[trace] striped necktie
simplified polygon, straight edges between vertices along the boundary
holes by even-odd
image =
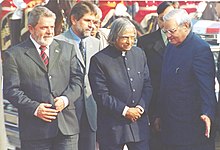
[[[46,46],[40,46],[41,53],[40,54],[41,57],[46,67],[48,66],[49,60],[49,59],[45,51],[47,49]]]
[[[81,52],[82,56],[85,62],[86,60],[86,55],[85,44],[85,40],[84,42],[83,38],[79,44],[79,48]]]

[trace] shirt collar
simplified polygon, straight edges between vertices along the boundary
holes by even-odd
[[[168,42],[166,34],[161,30],[160,30],[162,38],[166,46],[168,43]]]
[[[122,51],[122,56],[126,56],[126,51]]]
[[[194,34],[191,30],[189,33],[181,44],[180,44],[176,47],[182,47],[182,46],[187,44],[188,43],[189,45],[189,41],[190,42],[193,35],[195,35],[195,32]]]
[[[78,43],[78,46],[81,40],[74,32],[70,26],[70,32],[72,36],[74,41],[76,41],[77,45]]]

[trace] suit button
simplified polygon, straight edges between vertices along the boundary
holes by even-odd
[[[130,69],[131,68],[127,68],[128,72]]]
[[[133,89],[133,93],[134,92],[137,90]]]
[[[133,80],[133,78],[130,78],[131,83]]]
[[[133,101],[132,99],[132,103],[135,103],[134,99]]]
[[[50,75],[49,78],[50,79],[53,77]]]

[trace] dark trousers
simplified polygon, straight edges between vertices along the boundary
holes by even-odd
[[[180,145],[182,146],[178,145],[164,145],[164,149],[162,150],[215,150],[215,145],[214,140],[213,142],[201,144],[193,145]]]
[[[89,125],[88,118],[87,120],[86,112],[83,112],[81,117],[80,124],[80,129],[79,140],[78,144],[79,146],[79,150],[96,150],[96,132],[92,131]]]
[[[123,144],[116,145],[112,144],[107,144],[99,143],[99,150],[122,150],[125,144],[127,145],[128,149],[129,150],[150,150],[149,147],[149,143],[147,139],[139,142],[131,142]],[[106,143],[108,143],[107,141]]]
[[[71,136],[69,136],[63,135],[60,131],[57,136],[53,138],[37,140],[25,141],[21,140],[21,150],[78,150],[78,134]]]
[[[163,149],[163,145],[162,144],[160,132],[153,131],[152,127],[151,126],[150,137],[149,144],[150,150],[162,150]]]

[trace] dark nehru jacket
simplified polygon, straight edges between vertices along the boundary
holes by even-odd
[[[152,91],[146,57],[144,53],[140,48],[136,47],[132,47],[128,52],[127,50],[125,56],[122,56],[122,52],[117,49],[113,46],[110,45],[92,57],[90,65],[89,73],[89,77],[92,90],[95,99],[97,103],[98,109],[98,141],[104,140],[101,138],[108,135],[108,143],[117,144],[122,144],[128,142],[137,142],[142,140],[148,138],[149,134],[148,120],[147,117],[148,107],[151,97]],[[124,117],[122,113],[125,107],[126,106],[130,107],[134,107],[139,105],[143,108],[145,112],[140,119],[139,118],[136,122],[132,122]]]
[[[200,119],[200,115],[203,114],[208,115],[213,122],[215,111],[216,104],[215,89],[214,91],[215,83],[214,79],[215,77],[215,67],[214,62],[213,55],[209,46],[208,43],[199,38],[198,36],[191,32],[190,32],[186,39],[179,45],[175,46],[171,44],[168,44],[164,59],[161,78],[161,85],[158,103],[158,107],[159,115],[161,119],[161,131],[162,139],[165,144],[178,145],[183,145],[198,144],[204,142],[206,138],[205,135],[205,126],[204,122]]]

